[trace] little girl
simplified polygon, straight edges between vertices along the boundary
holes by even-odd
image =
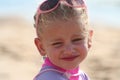
[[[88,76],[80,69],[80,64],[86,57],[91,46],[91,40],[93,31],[89,28],[87,13],[86,7],[83,0],[46,0],[48,1],[44,1],[38,8],[37,12],[35,16],[35,25],[37,36],[37,38],[35,38],[35,43],[40,53],[44,57],[44,62],[40,71],[36,77],[35,76],[34,80],[89,80]]]

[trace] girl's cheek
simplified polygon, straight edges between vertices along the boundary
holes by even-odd
[[[85,53],[88,49],[88,47],[87,43],[82,43],[81,45],[77,46],[77,50],[78,49],[81,51],[85,51]]]
[[[56,54],[57,53],[61,50],[57,48],[52,48],[48,50],[50,51],[48,52]]]

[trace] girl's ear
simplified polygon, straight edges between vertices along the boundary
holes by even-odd
[[[91,30],[89,31],[88,42],[88,49],[90,49],[92,45],[92,42],[93,30]]]
[[[46,54],[41,41],[39,38],[35,38],[34,41],[36,46],[38,50],[42,56],[45,56]]]

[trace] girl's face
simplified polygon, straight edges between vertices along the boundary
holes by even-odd
[[[36,37],[35,41],[36,45],[39,50],[42,56],[43,55],[47,55],[47,56],[53,64],[64,69],[68,69],[66,70],[72,69],[79,66],[80,63],[84,60],[87,55],[89,49],[91,45],[91,41],[92,31],[88,31],[88,33],[84,33],[83,29],[84,27],[80,25],[78,21],[74,19],[75,20],[70,19],[72,20],[66,21],[68,22],[58,21],[53,22],[55,23],[49,24],[49,26],[43,29],[43,33],[42,34],[41,39],[37,39]]]

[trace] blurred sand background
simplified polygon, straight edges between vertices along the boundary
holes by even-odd
[[[0,17],[0,80],[32,80],[33,78],[38,72],[40,68],[42,61],[42,60],[34,44],[34,39],[36,35],[35,32],[34,28],[32,23],[21,17],[17,16],[8,16],[6,17]],[[120,80],[120,36],[120,28],[114,28],[114,26],[109,25],[105,24],[97,23],[96,24],[92,24],[93,26],[94,32],[93,41],[93,45],[87,58],[81,65],[81,69],[82,69],[90,76],[91,80]]]

